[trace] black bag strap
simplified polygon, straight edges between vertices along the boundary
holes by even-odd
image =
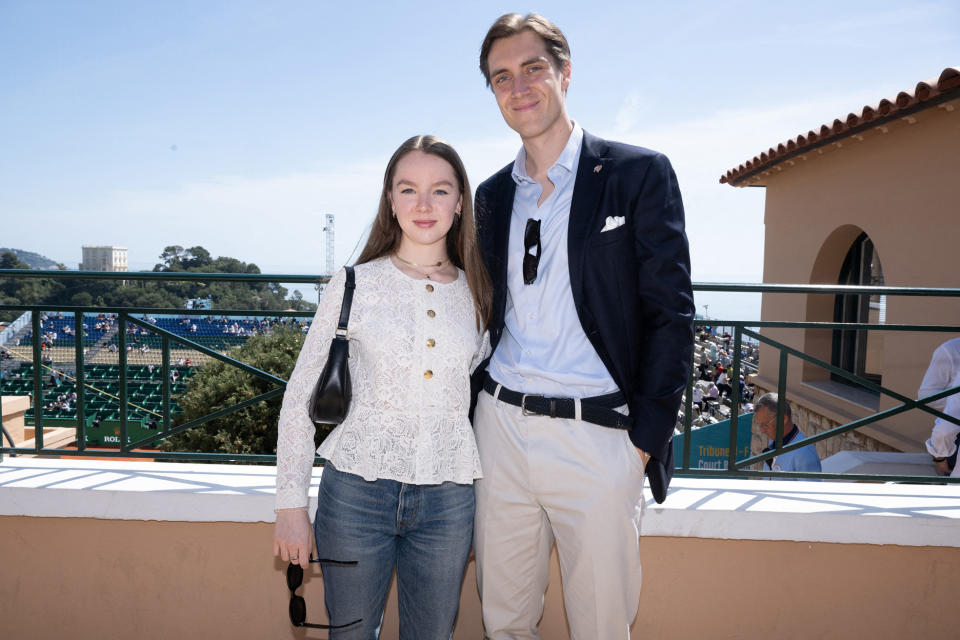
[[[348,322],[351,309],[353,295],[355,288],[355,280],[354,267],[350,266],[345,266],[346,278],[345,286],[339,321],[336,333],[336,337],[345,337],[347,333]]]

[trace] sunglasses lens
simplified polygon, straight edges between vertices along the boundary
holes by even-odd
[[[295,626],[299,626],[303,625],[306,619],[306,609],[305,600],[301,597],[295,595],[291,597],[289,605],[289,613],[291,621]]]
[[[525,229],[524,240],[525,246],[528,251],[532,247],[538,245],[540,238],[540,220],[530,218],[527,222]]]
[[[294,591],[301,586],[303,579],[303,569],[299,565],[291,563],[288,567],[286,575],[288,587],[290,591]]]
[[[541,248],[540,243],[540,220],[532,219],[527,220],[524,236],[524,244],[525,250],[522,265],[524,283],[528,285],[533,283],[536,280]],[[531,250],[536,248],[536,253],[532,255]]]
[[[533,283],[535,281],[537,273],[537,264],[536,259],[529,255],[525,255],[523,262],[523,273],[524,283],[528,285]]]

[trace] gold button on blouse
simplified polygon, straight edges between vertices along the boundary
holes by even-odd
[[[430,348],[434,347],[436,343],[435,344],[435,340],[431,338],[432,339],[427,339],[426,344],[427,347]]]
[[[436,313],[434,310],[431,309],[427,311],[427,313],[428,317],[432,318],[435,317]]]
[[[434,288],[432,284],[427,284],[426,287],[425,286],[427,292],[433,292],[434,290]]]
[[[426,370],[424,373],[424,377],[425,379],[429,379],[433,377],[433,373],[432,370]]]

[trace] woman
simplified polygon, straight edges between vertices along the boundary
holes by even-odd
[[[319,558],[358,562],[355,566],[323,565],[325,598],[331,625],[363,620],[346,628],[331,630],[330,638],[376,639],[391,576],[397,570],[401,638],[450,639],[457,612],[461,585],[472,540],[474,501],[472,482],[482,474],[468,414],[470,402],[469,375],[484,356],[491,303],[490,282],[480,260],[473,217],[471,192],[462,162],[451,146],[432,136],[416,136],[403,143],[387,164],[377,217],[356,267],[356,284],[349,324],[353,394],[349,415],[325,440],[317,453],[326,459],[314,529]],[[346,277],[341,269],[329,282],[285,393],[278,427],[277,510],[274,553],[306,568],[313,545],[306,506],[314,452],[314,427],[307,415],[308,398],[323,367],[339,314]]]

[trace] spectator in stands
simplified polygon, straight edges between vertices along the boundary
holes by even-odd
[[[699,412],[702,413],[703,409],[703,391],[701,387],[695,384],[692,391],[692,404],[697,407]]]
[[[469,184],[461,160],[449,145],[429,135],[408,139],[394,154],[387,167],[378,212],[366,245],[355,266],[356,282],[350,321],[350,339],[361,347],[351,351],[353,394],[350,412],[316,450],[307,406],[337,324],[346,278],[342,270],[330,279],[285,392],[278,426],[275,555],[306,568],[314,548],[307,508],[312,464],[317,452],[327,460],[319,493],[314,539],[319,557],[359,563],[355,566],[322,565],[328,618],[336,625],[362,618],[360,623],[330,637],[375,638],[384,610],[386,587],[395,568],[400,589],[400,637],[441,639],[451,637],[473,533],[474,479],[481,476],[480,461],[469,418],[470,374],[489,349],[484,333],[490,306],[490,287],[478,251]],[[417,504],[416,509],[405,510],[402,527],[397,520],[398,505]],[[418,356],[407,358],[416,335],[418,344]]]
[[[719,399],[720,393],[719,389],[715,383],[711,382],[709,386],[707,391],[707,395],[710,400],[715,401]]]
[[[732,393],[732,386],[729,384],[728,377],[726,370],[722,367],[718,367],[718,376],[716,382],[716,386],[721,394],[725,394],[729,397]]]
[[[960,386],[960,338],[954,338],[943,343],[934,352],[918,392],[918,397],[923,398],[955,387]],[[935,419],[931,435],[925,444],[939,472],[952,477],[960,477],[960,465],[955,465],[960,430],[959,426],[939,417]],[[951,417],[960,419],[960,391],[928,405]],[[949,458],[953,458],[954,466],[950,468]]]
[[[698,365],[698,380],[709,380],[710,378],[708,373],[709,365],[703,358]]]
[[[766,460],[766,467],[774,471],[821,472],[821,465],[819,457],[813,445],[808,445]],[[759,432],[769,438],[769,444],[762,452],[774,451],[777,428],[777,414],[779,399],[777,393],[767,393],[760,397],[755,404],[755,412],[753,416],[753,422]],[[782,422],[783,428],[783,436],[782,445],[786,445],[804,440],[805,436],[792,421],[792,412],[789,403],[785,403]]]

